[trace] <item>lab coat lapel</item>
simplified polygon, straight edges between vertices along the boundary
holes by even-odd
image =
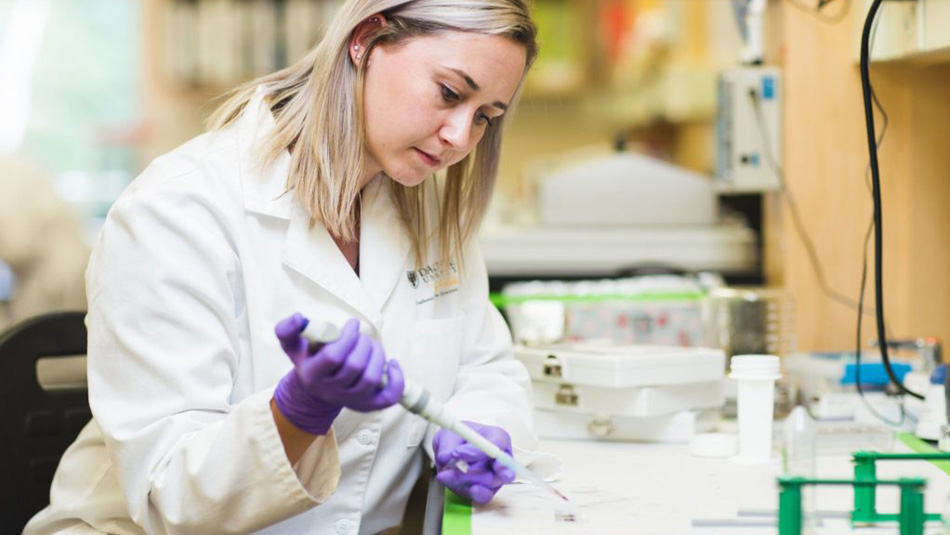
[[[411,248],[411,242],[405,231],[396,207],[392,199],[390,179],[380,174],[364,188],[362,202],[360,253],[360,277],[371,302],[377,309],[382,310],[393,291],[401,276],[405,276],[406,261]]]
[[[267,168],[261,168],[258,164],[260,145],[276,128],[276,124],[263,99],[263,87],[258,89],[237,121],[239,152],[239,170],[245,209],[250,212],[282,219],[289,219],[294,201],[294,195],[286,191],[291,159],[289,152],[283,151]]]
[[[281,262],[303,275],[351,307],[378,329],[381,323],[381,311],[402,273],[407,255],[411,247],[389,193],[389,185],[381,175],[364,188],[361,218],[360,257],[360,277],[355,273],[325,228],[319,223],[311,228],[306,210],[285,187],[290,167],[290,155],[285,151],[262,174],[255,166],[257,144],[277,127],[263,100],[263,92],[259,89],[247,106],[238,123],[242,160],[240,164],[245,207],[249,212],[289,220]]]
[[[310,227],[308,214],[301,206],[295,205],[292,210],[291,218],[285,242],[282,260],[284,264],[303,275],[351,307],[365,319],[378,328],[381,317],[380,311],[369,299],[358,277],[341,252],[326,229],[320,223]]]

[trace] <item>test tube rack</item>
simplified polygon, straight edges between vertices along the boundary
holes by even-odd
[[[950,453],[885,453],[861,451],[853,453],[854,480],[836,479],[809,479],[798,477],[783,476],[777,480],[780,488],[779,503],[779,535],[800,535],[802,528],[802,487],[822,485],[851,485],[854,491],[854,509],[851,514],[851,524],[873,524],[881,522],[898,521],[901,535],[922,535],[925,521],[940,521],[940,513],[924,513],[923,491],[926,481],[921,478],[902,478],[895,480],[877,480],[876,461],[950,461]],[[876,488],[882,485],[895,485],[900,487],[901,508],[898,514],[879,514],[876,509]]]
[[[900,487],[900,498],[901,504],[900,513],[896,516],[899,523],[899,535],[923,535],[924,514],[923,507],[923,489],[926,482],[921,478],[904,478],[896,480],[879,480],[863,481],[840,479],[807,479],[799,477],[782,476],[777,479],[780,488],[779,501],[779,535],[800,535],[802,531],[802,487],[821,485],[849,485],[854,487],[855,493],[862,488],[875,488],[880,485],[895,485]]]
[[[884,453],[864,451],[858,451],[851,456],[854,464],[854,480],[859,481],[876,481],[876,462],[881,461],[950,461],[950,453]],[[852,521],[858,523],[873,523],[896,520],[899,515],[877,513],[876,508],[876,486],[855,486],[854,491],[854,510],[852,514]],[[925,514],[924,520],[940,520],[940,514],[936,513]]]

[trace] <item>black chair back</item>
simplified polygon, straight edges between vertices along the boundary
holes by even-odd
[[[51,312],[29,319],[11,327],[0,335],[0,464],[8,467],[0,471],[0,525],[3,533],[20,533],[28,520],[49,503],[50,485],[60,457],[90,419],[87,390],[83,388],[44,390],[38,380],[38,360],[43,359],[84,356],[87,348],[87,334],[84,322],[85,312]]]

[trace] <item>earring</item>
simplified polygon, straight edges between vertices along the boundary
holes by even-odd
[[[359,51],[360,48],[359,45],[354,45],[353,48],[354,51]]]
[[[357,54],[355,59],[358,61],[362,60],[361,59],[361,55],[359,54]]]

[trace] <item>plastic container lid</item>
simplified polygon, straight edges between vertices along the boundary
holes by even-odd
[[[732,357],[730,364],[730,377],[734,379],[778,379],[781,375],[781,367],[779,357],[772,355],[737,355]]]

